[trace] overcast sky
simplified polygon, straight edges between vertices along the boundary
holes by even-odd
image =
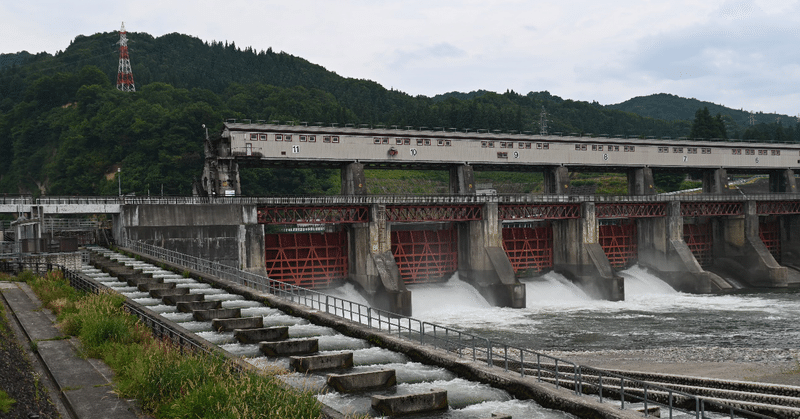
[[[386,87],[429,96],[452,91],[467,92],[480,89],[501,92],[511,89],[519,93],[545,90],[564,98],[610,104],[654,93],[669,93],[743,109],[800,116],[800,1],[775,1],[619,0],[612,2],[592,0],[529,1],[417,0],[404,1],[372,0],[305,1],[205,0],[176,2],[167,0],[93,0],[71,1],[3,0],[0,4],[0,52],[54,52],[65,49],[75,36],[118,30],[123,20],[129,32],[146,32],[156,37],[175,31],[209,41],[226,41],[260,50],[271,49],[302,57],[342,76],[373,80]]]

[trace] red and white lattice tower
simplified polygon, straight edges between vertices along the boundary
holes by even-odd
[[[127,39],[127,33],[124,26],[124,22],[123,21],[120,32],[120,39],[118,43],[120,47],[119,63],[117,79],[117,89],[123,91],[128,91],[135,92],[135,87],[132,74],[130,61],[128,52]]]

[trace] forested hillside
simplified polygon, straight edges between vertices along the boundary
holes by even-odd
[[[689,135],[695,108],[690,117],[679,120],[658,119],[591,103],[563,99],[546,92],[517,93],[510,91],[500,94],[482,91],[467,93],[452,92],[431,98],[386,89],[372,81],[345,78],[291,54],[242,49],[232,43],[207,43],[187,35],[171,34],[156,38],[144,33],[128,33],[130,57],[137,92],[121,93],[114,88],[118,61],[117,32],[77,37],[65,50],[54,54],[24,52],[0,56],[0,192],[11,194],[117,194],[117,170],[121,168],[122,192],[142,194],[188,194],[202,170],[202,123],[214,133],[227,118],[275,121],[302,121],[326,123],[466,128],[538,133],[541,110],[546,109],[549,132],[680,137]],[[249,169],[241,174],[245,194],[338,193],[337,174],[324,170],[283,170]],[[753,133],[770,138],[794,139],[799,131],[785,124]]]

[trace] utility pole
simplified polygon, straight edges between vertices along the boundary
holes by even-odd
[[[135,92],[135,87],[132,74],[130,61],[128,53],[127,38],[127,33],[124,26],[124,22],[123,21],[120,31],[120,39],[118,43],[120,47],[119,63],[117,79],[117,90],[124,91]]]
[[[122,196],[121,191],[121,168],[118,167],[117,173],[119,174],[117,175],[118,181],[118,194],[120,197]]]

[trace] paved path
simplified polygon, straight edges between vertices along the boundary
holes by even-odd
[[[100,361],[80,357],[76,348],[79,343],[74,339],[67,339],[54,325],[55,319],[49,311],[41,308],[41,303],[26,283],[15,282],[0,282],[0,292],[10,308],[10,314],[21,324],[24,336],[16,336],[23,347],[28,347],[32,341],[36,342],[37,356],[33,361],[40,363],[54,381],[59,397],[65,406],[70,417],[77,419],[132,419],[141,418],[137,406],[131,401],[119,398],[114,391],[112,380],[113,374],[109,368]]]

